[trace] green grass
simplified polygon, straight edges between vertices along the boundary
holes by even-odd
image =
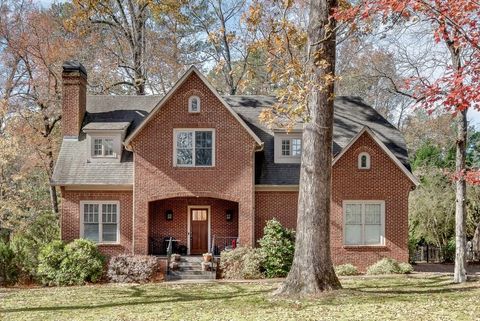
[[[451,277],[417,275],[415,276],[393,276],[372,278],[350,277],[341,279],[344,289],[323,295],[315,299],[291,300],[273,298],[270,294],[280,283],[273,281],[263,281],[247,283],[226,283],[180,284],[167,283],[140,285],[116,285],[112,284],[76,287],[16,289],[0,289],[0,319],[11,320],[218,320],[413,320],[480,320],[480,281],[471,281],[462,285],[451,284]]]

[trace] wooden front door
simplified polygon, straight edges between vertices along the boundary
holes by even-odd
[[[208,252],[208,209],[202,208],[190,208],[190,239],[191,240],[190,247],[190,254],[202,254]]]

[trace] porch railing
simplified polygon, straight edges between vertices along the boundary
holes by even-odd
[[[221,252],[225,250],[231,250],[239,246],[239,238],[237,237],[231,237],[219,236],[213,235],[211,245],[211,253],[216,256],[220,255]]]
[[[170,237],[168,242],[167,249],[167,274],[169,274],[170,268],[170,261],[172,253],[173,248],[172,246],[172,242],[173,238],[171,237]]]

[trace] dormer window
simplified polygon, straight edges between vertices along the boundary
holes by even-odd
[[[114,150],[113,146],[114,144],[114,139],[112,138],[94,138],[93,141],[93,156],[98,157],[110,157],[114,156]]]
[[[358,159],[358,168],[361,169],[370,169],[370,156],[368,153],[364,152],[363,152],[359,154]]]
[[[90,123],[84,126],[83,130],[86,134],[87,146],[86,146],[89,152],[88,162],[120,162],[122,154],[122,141],[124,140],[126,132],[131,122],[96,122],[94,123]]]
[[[301,139],[297,138],[294,138],[290,139],[282,139],[282,156],[294,156],[292,157],[298,156],[296,157],[301,156]]]
[[[192,96],[189,98],[188,107],[188,111],[191,113],[196,113],[200,112],[200,98],[197,96]]]
[[[275,163],[300,163],[302,150],[302,144],[301,133],[296,132],[292,133],[287,133],[283,132],[281,133],[275,133],[274,139],[275,143],[274,149]]]

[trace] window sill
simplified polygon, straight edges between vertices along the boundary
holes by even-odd
[[[96,243],[97,246],[123,246],[119,243]]]
[[[202,169],[200,170],[211,169],[215,169],[215,166],[173,166],[174,169],[179,169],[184,170],[182,169],[191,170],[195,170]]]
[[[343,245],[342,247],[345,249],[353,249],[351,250],[358,249],[388,249],[388,246],[382,244],[380,245]]]

